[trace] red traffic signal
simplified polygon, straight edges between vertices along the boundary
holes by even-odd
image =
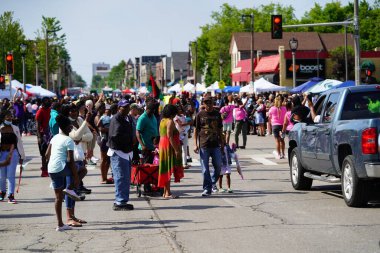
[[[0,89],[3,89],[4,91],[5,87],[5,79],[4,75],[0,75]]]
[[[7,53],[6,58],[6,74],[8,74],[13,75],[14,73],[14,61],[13,54],[11,53]]]
[[[282,22],[282,15],[272,15],[271,18],[271,35],[272,39],[282,39],[283,35]]]
[[[372,75],[372,71],[370,69],[366,69],[365,72],[366,76],[369,77]]]

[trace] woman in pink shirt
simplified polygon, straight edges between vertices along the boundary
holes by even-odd
[[[223,131],[225,135],[226,139],[226,144],[229,145],[230,137],[230,135],[232,131],[233,115],[233,111],[235,107],[235,105],[229,104],[229,100],[228,97],[224,97],[224,100],[225,106],[222,107],[220,111],[223,121],[222,120],[223,126]]]
[[[285,135],[285,134],[288,135],[290,130],[292,129],[294,125],[290,119],[291,119],[291,113],[293,106],[292,102],[290,101],[289,100],[286,104],[286,106],[287,112],[286,112],[283,126],[282,131],[282,137],[286,136]]]
[[[276,144],[276,148],[277,152],[276,158],[283,159],[285,158],[285,143],[283,138],[281,138],[280,133],[282,130],[284,122],[286,111],[286,110],[285,106],[282,106],[282,97],[283,96],[279,95],[275,97],[274,104],[269,110],[269,121],[271,122],[272,128],[272,132],[274,136]]]
[[[247,113],[243,104],[241,100],[237,98],[236,102],[237,106],[233,111],[233,115],[235,120],[235,142],[237,147],[243,149],[245,149],[247,140]],[[239,137],[240,133],[242,133],[243,139],[243,146],[238,146],[239,141]]]

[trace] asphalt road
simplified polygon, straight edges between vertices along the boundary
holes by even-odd
[[[117,212],[112,210],[114,191],[113,185],[100,185],[99,167],[89,167],[89,174],[85,179],[86,186],[92,189],[93,193],[76,205],[76,216],[89,222],[82,227],[68,232],[55,232],[56,223],[54,211],[54,193],[49,187],[50,179],[39,177],[40,160],[35,137],[24,137],[26,153],[28,157],[20,191],[16,196],[19,204],[13,205],[0,201],[0,251],[9,252],[179,252],[380,252],[380,205],[371,205],[365,208],[348,208],[342,198],[339,184],[328,184],[314,181],[312,190],[307,192],[293,190],[289,178],[289,171],[287,160],[276,160],[272,154],[274,143],[272,136],[264,137],[248,136],[248,149],[238,151],[243,165],[244,181],[233,169],[232,176],[232,193],[215,194],[206,198],[200,196],[202,181],[198,157],[194,156],[193,166],[185,172],[185,178],[178,184],[172,184],[172,191],[181,197],[177,199],[167,200],[160,197],[137,197],[134,191],[131,192],[131,202],[135,207],[135,211]]]

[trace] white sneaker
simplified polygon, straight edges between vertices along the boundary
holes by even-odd
[[[95,162],[99,161],[99,158],[97,158],[94,156],[90,158],[92,159],[91,160]]]
[[[212,191],[213,193],[217,193],[218,191],[217,187],[215,185],[213,188],[212,186]]]
[[[67,230],[72,230],[73,228],[65,224],[64,225],[60,227],[58,226],[56,229],[57,232],[61,232]]]
[[[206,197],[211,195],[211,193],[210,193],[206,190],[204,190],[201,195],[201,196]]]
[[[76,201],[80,201],[81,200],[80,196],[78,196],[74,190],[69,189],[65,189],[64,188],[63,193],[67,195],[71,198]]]

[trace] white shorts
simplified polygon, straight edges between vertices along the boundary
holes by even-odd
[[[232,123],[223,123],[223,131],[227,131],[231,132],[232,130]]]

